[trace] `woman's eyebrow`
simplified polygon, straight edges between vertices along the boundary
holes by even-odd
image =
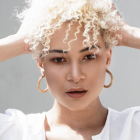
[[[100,49],[102,48],[99,46],[96,47],[93,45],[91,48],[90,47],[87,47],[79,51],[79,53],[85,52],[86,51],[90,50],[90,49],[94,49],[98,47]],[[49,50],[49,53],[68,53],[69,52],[64,50],[64,52],[63,52],[63,50],[55,49],[54,50]],[[89,48],[90,48],[90,49]]]

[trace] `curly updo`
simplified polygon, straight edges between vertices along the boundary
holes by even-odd
[[[48,50],[50,49],[50,44],[51,38],[54,33],[57,29],[60,29],[63,23],[68,23],[68,30],[66,30],[66,36],[63,41],[65,43],[69,34],[69,30],[71,30],[71,25],[75,24],[73,23],[78,23],[77,30],[74,34],[76,38],[68,42],[68,46],[71,41],[73,41],[77,39],[77,38],[76,34],[80,32],[80,28],[84,25],[84,29],[85,29],[82,35],[86,38],[83,42],[83,46],[85,47],[88,45],[90,46],[91,42],[93,42],[96,48],[97,47],[96,44],[98,41],[98,36],[101,34],[105,42],[105,47],[108,48],[112,47],[118,44],[118,42],[116,38],[116,35],[113,35],[113,32],[119,30],[122,25],[121,18],[117,13],[117,10],[113,8],[111,0],[31,0],[25,0],[25,1],[27,5],[26,6],[22,11],[22,12],[16,15],[19,20],[22,24],[26,24],[26,37],[25,41],[29,44],[30,48],[31,51],[32,49],[32,58],[35,59],[41,58],[46,55],[48,54]],[[91,39],[89,33],[93,34]]]

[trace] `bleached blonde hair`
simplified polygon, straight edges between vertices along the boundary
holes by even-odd
[[[65,44],[65,40],[67,40],[69,33],[68,33],[74,23],[79,23],[79,25],[76,29],[78,30],[74,33],[75,37],[76,38],[68,42],[69,48],[70,46],[70,42],[76,40],[77,38],[76,34],[80,32],[80,29],[84,22],[84,29],[85,29],[82,35],[86,38],[83,42],[83,46],[85,47],[88,45],[90,46],[91,42],[93,42],[95,47],[97,47],[96,44],[98,41],[98,36],[101,34],[105,42],[105,46],[106,48],[110,48],[118,44],[118,42],[116,38],[116,36],[114,36],[112,32],[119,30],[122,25],[120,16],[118,16],[117,11],[116,9],[113,9],[111,0],[36,0],[30,1],[32,0],[27,0],[25,1],[27,5],[23,10],[22,12],[16,15],[21,23],[26,25],[26,37],[25,41],[29,44],[30,48],[32,51],[32,58],[35,59],[41,58],[46,55],[48,54],[48,50],[50,49],[50,44],[51,38],[54,33],[57,29],[60,29],[62,24],[64,23],[68,23],[68,28],[66,31],[66,36],[63,41]],[[92,37],[91,39],[89,33],[92,33]]]

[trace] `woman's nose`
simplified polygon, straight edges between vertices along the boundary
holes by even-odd
[[[82,69],[79,64],[74,63],[74,64],[71,65],[69,72],[67,75],[67,80],[71,80],[77,83],[78,82],[81,80],[84,80],[85,78],[85,74],[82,70]]]

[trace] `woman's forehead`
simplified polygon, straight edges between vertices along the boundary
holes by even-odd
[[[99,50],[102,48],[99,46],[95,46],[94,45],[90,47],[86,47],[80,50],[77,50],[77,53],[81,54],[79,53],[83,54],[82,53],[92,50],[90,51],[94,52],[98,49],[96,48],[98,47]],[[51,49],[50,51],[49,49],[49,54],[57,53],[60,54],[69,54],[69,52],[70,50],[56,49]],[[76,53],[76,50],[75,49],[71,49],[74,50]]]
[[[65,23],[61,26],[61,28],[55,31],[51,39],[50,44],[50,49],[61,49],[65,50],[66,48],[66,51],[69,47],[68,44],[69,40],[71,42],[69,43],[71,47],[75,47],[79,50],[84,49],[86,47],[91,47],[88,45],[87,44],[84,48],[83,41],[87,38],[83,36],[84,28],[84,27],[83,25],[80,29],[80,32],[76,33],[77,31],[77,26],[79,26],[78,23],[73,24],[68,32],[68,35],[66,39],[66,30],[68,29],[68,25],[69,24]],[[97,46],[100,46],[101,47],[103,42],[103,38],[100,36],[99,35],[98,40]],[[89,44],[92,46],[94,45],[95,47],[94,43],[92,39],[90,39],[91,43],[92,41],[93,43]],[[89,34],[91,38],[93,38],[90,32]],[[63,41],[64,39],[64,43]]]

